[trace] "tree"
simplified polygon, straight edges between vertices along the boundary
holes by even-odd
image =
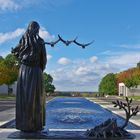
[[[122,82],[129,88],[133,87],[137,87],[137,85],[140,85],[140,60],[137,64],[137,67],[131,68],[129,68],[129,69],[122,72],[116,74],[115,79],[117,84],[116,85],[116,86],[120,85],[118,84]],[[106,82],[104,80],[104,78],[103,78],[99,86],[99,91],[103,93],[108,89],[105,90],[106,87],[108,87]]]
[[[8,92],[9,90],[9,86],[14,83],[17,79],[18,75],[18,71],[19,69],[18,67],[16,58],[11,54],[9,54],[4,58],[6,59],[1,58],[0,61],[0,85],[5,84],[8,86]]]
[[[135,77],[130,77],[132,78],[127,78],[124,82],[125,86],[129,88],[133,87],[137,87],[138,83],[137,78]]]
[[[0,58],[0,64],[4,59],[1,55]]]
[[[137,67],[140,68],[140,60],[137,64]]]
[[[137,67],[129,69],[125,71],[121,72],[118,74],[117,74],[116,78],[117,76],[117,83],[120,84],[118,83],[122,82],[129,88],[134,87],[138,87],[136,86],[140,84],[140,69],[137,65]]]
[[[4,62],[4,63],[8,68],[17,67],[18,67],[18,63],[17,59],[14,55],[10,54],[9,54],[5,57]]]
[[[55,88],[56,87],[52,84],[53,80],[52,76],[50,74],[44,73],[44,82],[45,92],[50,95],[51,94],[54,92]]]
[[[99,92],[102,94],[116,95],[117,93],[117,82],[115,74],[111,73],[108,74],[104,77],[103,78],[100,83],[99,86]]]
[[[17,79],[18,75],[18,71],[19,69],[17,63],[17,59],[15,58],[16,57],[11,54],[10,54],[8,55],[7,55],[4,61],[5,66],[6,64],[7,71],[8,79],[5,83],[5,84],[10,85],[14,83]]]

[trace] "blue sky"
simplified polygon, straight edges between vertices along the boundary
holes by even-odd
[[[126,69],[130,67],[135,67],[138,61],[140,61],[140,7],[140,0],[29,0],[0,0],[0,53],[4,58],[9,52],[10,54],[11,47],[15,47],[19,40],[21,36],[25,31],[27,26],[30,21],[35,20],[41,25],[40,35],[47,41],[55,40],[57,38],[57,34],[59,34],[65,39],[72,39],[78,36],[78,41],[86,43],[92,40],[96,40],[93,44],[85,49],[83,49],[73,44],[67,47],[60,43],[53,48],[46,46],[48,57],[48,63],[45,71],[53,76],[54,80],[54,84],[57,90],[70,91],[97,91],[99,82],[104,75],[111,72],[115,73]]]

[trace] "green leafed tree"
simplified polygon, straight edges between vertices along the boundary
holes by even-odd
[[[16,58],[11,54],[8,55],[4,58],[1,57],[0,60],[0,85],[5,84],[8,86],[8,92],[9,90],[9,86],[15,82],[17,80],[19,67],[18,67]]]
[[[55,88],[56,87],[52,84],[53,80],[52,76],[50,74],[44,73],[44,82],[45,92],[48,93],[46,94],[50,96],[53,92],[54,94]]]
[[[137,67],[140,68],[140,60],[137,64]]]
[[[117,82],[115,74],[111,73],[108,74],[102,78],[102,79],[99,85],[99,90],[100,94],[104,95],[105,94],[112,95],[116,95],[117,93]]]
[[[125,86],[129,88],[133,87],[137,87],[137,86],[139,82],[139,81],[137,77],[133,77],[129,78],[126,78],[126,81],[125,79],[124,84],[127,85]]]
[[[18,62],[15,56],[11,54],[8,54],[5,58],[4,60],[4,64],[9,68],[17,67],[18,65],[17,66]]]
[[[0,58],[0,64],[4,59],[1,55]]]

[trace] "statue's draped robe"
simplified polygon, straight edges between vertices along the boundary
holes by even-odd
[[[34,37],[23,36],[20,41],[18,45],[15,49],[15,53],[17,50],[17,56],[20,62],[20,66],[19,75],[17,83],[16,105],[16,128],[20,130],[29,132],[42,130],[44,125],[45,125],[45,99],[43,93],[43,71],[45,67],[46,63],[46,52],[43,39],[39,37],[33,36]]]

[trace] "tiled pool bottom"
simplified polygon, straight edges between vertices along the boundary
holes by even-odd
[[[121,126],[124,122],[125,120],[122,118],[103,108],[99,105],[88,100],[84,98],[56,98],[47,103],[46,108],[46,124],[45,129],[87,129],[93,128],[98,125],[110,118],[116,118],[117,120],[118,125]],[[140,128],[136,126],[131,123],[130,122],[126,129],[135,130],[140,130]]]

